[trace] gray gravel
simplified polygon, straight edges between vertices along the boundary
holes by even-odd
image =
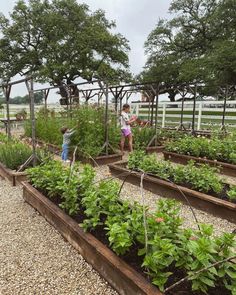
[[[232,232],[236,227],[236,225],[225,220],[214,216],[210,214],[200,210],[193,208],[199,222],[202,223],[208,223],[213,225],[215,230],[215,234],[218,235],[225,232]],[[121,199],[127,200],[131,203],[136,201],[142,204],[142,200],[139,187],[128,183],[125,183],[121,192]],[[181,204],[181,212],[180,214],[184,221],[183,226],[187,228],[197,228],[197,226],[190,209],[188,205]],[[155,210],[157,200],[163,198],[163,197],[146,190],[144,190],[145,201],[145,205],[149,207],[150,212]],[[108,177],[112,175],[109,172],[109,168],[106,166],[102,166],[95,169],[100,173],[97,175],[97,179],[101,179],[103,177]],[[116,179],[121,185],[122,180]]]
[[[5,181],[0,180],[0,185],[0,278],[0,294],[3,295],[90,295],[118,295],[99,275],[91,266],[86,263],[76,250],[71,247],[52,226],[31,207],[27,204],[23,202],[21,187],[13,188]]]

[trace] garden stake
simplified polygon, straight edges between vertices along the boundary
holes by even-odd
[[[196,223],[198,227],[199,231],[201,231],[198,220],[194,211],[187,197],[186,196],[179,187],[178,185],[177,185],[173,182],[167,179],[165,179],[166,181],[171,183],[172,184],[176,187],[187,202],[194,217]],[[146,174],[148,174],[152,176],[156,177],[156,175],[150,172],[146,172]],[[141,171],[140,169],[139,171],[143,173],[142,169]]]
[[[113,179],[117,179],[117,177],[122,176],[131,175],[133,171],[132,172],[131,171],[127,172],[124,172],[120,173],[115,176],[109,176],[94,182],[92,183],[95,184],[105,180],[110,181],[115,180]],[[120,188],[120,192],[121,190],[123,188]],[[126,181],[125,179],[124,182]]]
[[[88,152],[84,151],[82,151],[82,153],[88,156],[94,163],[97,167],[99,167],[98,163],[96,161]]]
[[[236,254],[235,256],[230,257],[226,259],[216,262],[213,264],[211,264],[211,265],[201,269],[201,270],[198,271],[193,274],[189,275],[184,278],[183,278],[174,284],[164,290],[164,294],[169,291],[171,290],[185,281],[191,279],[191,277],[203,272],[211,268],[219,265],[225,262],[231,261],[232,260],[236,258]],[[234,261],[233,263],[235,264]]]
[[[142,199],[143,215],[143,221],[145,237],[145,251],[147,255],[148,249],[148,236],[147,229],[146,212],[145,203],[143,189],[143,180],[145,175],[144,171],[141,176],[140,186],[140,190]]]
[[[119,198],[120,196],[120,194],[123,187],[128,177],[132,174],[133,170],[132,168],[131,171],[125,173],[121,173],[120,175],[117,175],[113,178],[118,178],[116,177],[122,175],[123,174],[127,174],[123,181],[121,186],[120,187],[118,194]]]
[[[75,162],[75,158],[76,152],[78,148],[77,145],[74,150],[71,164],[71,165],[72,170]]]

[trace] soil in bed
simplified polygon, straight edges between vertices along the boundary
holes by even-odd
[[[128,253],[122,256],[118,256],[122,259],[129,265],[148,280],[151,282],[151,280],[147,274],[145,269],[141,266],[143,261],[143,257],[138,256],[138,250],[144,246],[137,244],[133,245]],[[207,295],[204,293],[199,291],[195,292],[191,290],[191,282],[185,281],[185,282],[176,287],[165,294],[166,295]],[[177,268],[173,265],[172,265],[165,271],[169,271],[173,273],[170,277],[165,287],[167,288],[186,276],[187,275],[185,271]],[[89,232],[91,234],[101,242],[109,248],[109,242],[105,231],[102,225],[96,227],[96,229]],[[217,287],[208,289],[208,295],[231,295],[230,291],[225,288],[222,282],[218,283]],[[80,224],[87,218],[85,214],[83,209],[80,208],[79,212],[75,216],[71,217],[79,224]],[[53,199],[49,198],[52,202],[58,206],[61,202],[60,196]],[[105,221],[105,215],[101,217],[101,221]],[[47,192],[41,191],[43,195],[47,196]]]

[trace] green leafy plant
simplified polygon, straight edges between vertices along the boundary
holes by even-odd
[[[156,132],[155,128],[149,127],[135,127],[131,129],[134,137],[134,148],[137,149],[142,149],[142,150],[146,148],[152,139]],[[182,132],[174,131],[162,129],[158,129],[157,132],[157,145],[163,145],[168,142],[177,139],[181,138],[185,136],[187,136]],[[154,141],[152,145],[156,144],[155,143]]]
[[[236,186],[231,186],[230,190],[228,192],[228,196],[231,201],[236,201]]]
[[[130,154],[128,161],[128,167],[133,169],[137,169],[145,172],[151,174],[155,175],[161,178],[175,182],[176,184],[189,185],[194,189],[207,193],[212,191],[216,193],[220,193],[223,188],[223,183],[216,173],[217,170],[207,165],[200,165],[196,167],[193,161],[191,161],[185,166],[180,165],[174,166],[168,161],[158,160],[155,155],[145,155],[139,151],[135,151]]]
[[[208,139],[203,137],[185,137],[180,140],[173,141],[166,144],[166,150],[172,152],[199,157],[204,157],[208,159],[215,160],[232,163],[236,163],[235,157],[236,151],[236,143],[233,137],[227,137],[223,139],[222,138],[214,137],[212,139]]]
[[[135,152],[131,153],[130,152],[128,163],[128,168],[131,169],[138,168],[143,159],[144,155],[145,157],[145,152],[141,150],[136,150]]]
[[[0,162],[4,164],[7,168],[14,170],[17,170],[21,165],[25,163],[27,159],[31,156],[32,153],[31,148],[24,144],[16,141],[10,141],[8,142],[3,143],[5,144],[0,144]]]

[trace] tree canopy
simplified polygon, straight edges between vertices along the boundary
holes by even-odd
[[[209,93],[215,94],[217,86],[229,84],[235,85],[236,81],[236,20],[235,16],[236,6],[236,0],[173,0],[168,11],[174,16],[170,20],[160,19],[153,31],[149,35],[145,43],[145,48],[148,58],[144,69],[140,75],[141,79],[145,81],[155,81],[164,82],[165,88],[169,88],[169,99],[174,101],[176,93],[173,89],[173,86],[189,83],[200,83],[206,86]]]
[[[52,85],[60,87],[65,84],[71,84],[76,79],[80,77],[86,80],[90,81],[95,78],[103,80],[114,81],[127,80],[130,76],[128,70],[129,66],[128,61],[128,53],[129,49],[128,42],[122,35],[113,33],[115,23],[106,19],[105,14],[101,9],[91,13],[88,6],[84,4],[78,4],[76,0],[31,0],[27,1],[19,0],[10,15],[9,19],[3,15],[0,16],[0,28],[2,36],[0,40],[0,74],[6,81],[18,73],[22,75],[33,74],[37,81],[44,82],[48,82]],[[61,95],[66,96],[65,88],[61,87]]]

